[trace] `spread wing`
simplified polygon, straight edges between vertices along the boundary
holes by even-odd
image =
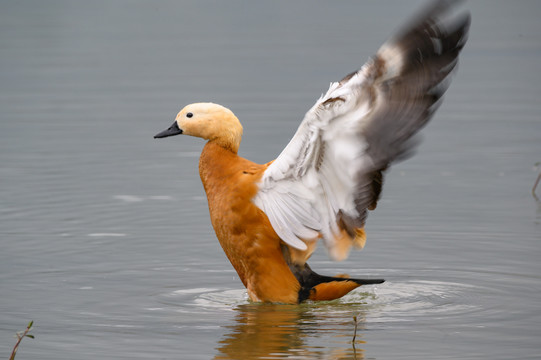
[[[364,246],[364,227],[367,211],[375,209],[382,186],[383,173],[390,164],[408,155],[415,145],[414,136],[434,114],[450,82],[449,75],[457,64],[459,52],[465,44],[470,20],[469,14],[463,14],[444,21],[449,15],[453,2],[436,2],[396,37],[385,43],[361,69],[330,85],[329,89],[306,114],[294,137],[275,161],[269,165],[262,177],[254,202],[266,214],[279,237],[291,247],[303,251],[308,250],[307,243],[322,238],[331,256],[337,260],[346,257],[352,245]]]

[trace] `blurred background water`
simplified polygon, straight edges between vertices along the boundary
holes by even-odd
[[[252,304],[214,236],[196,166],[203,143],[198,139],[179,137],[158,141],[151,137],[171,124],[179,108],[196,101],[213,101],[231,108],[243,123],[245,132],[240,155],[261,163],[273,159],[289,141],[306,111],[330,83],[362,65],[388,36],[422,5],[424,1],[298,1],[294,2],[194,1],[5,1],[0,1],[0,354],[7,358],[15,341],[13,334],[34,319],[36,340],[25,339],[16,359],[239,359],[262,358],[325,359],[536,359],[541,352],[541,206],[530,194],[541,162],[541,21],[541,4],[536,1],[472,1],[462,6],[472,12],[471,35],[445,102],[424,133],[425,139],[415,157],[392,168],[387,177],[381,203],[367,220],[368,246],[342,263],[330,262],[322,248],[311,259],[312,267],[322,273],[385,277],[386,284],[359,289],[338,302],[292,306]],[[353,315],[359,320],[356,342],[352,347]]]

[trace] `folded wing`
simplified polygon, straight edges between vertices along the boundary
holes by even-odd
[[[330,85],[329,89],[307,113],[293,138],[276,160],[267,168],[261,180],[254,202],[266,214],[279,237],[291,247],[303,251],[308,249],[306,243],[322,238],[331,256],[336,259],[345,259],[351,246],[364,247],[364,227],[367,211],[375,208],[381,191],[384,170],[392,163],[407,156],[415,146],[414,136],[434,114],[450,82],[449,75],[457,65],[459,53],[466,41],[470,18],[468,14],[447,18],[454,2],[436,2],[396,37],[385,43],[361,69]]]

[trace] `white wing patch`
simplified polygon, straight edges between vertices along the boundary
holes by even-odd
[[[289,246],[302,251],[309,249],[306,243],[322,238],[332,257],[341,259],[346,256],[352,244],[362,247],[364,243],[364,224],[368,209],[375,208],[382,186],[383,173],[391,163],[409,155],[416,142],[411,139],[428,121],[441,102],[441,97],[449,85],[448,76],[456,66],[459,53],[466,41],[470,18],[467,13],[443,24],[441,20],[452,7],[454,1],[441,1],[433,4],[420,18],[395,38],[383,45],[375,56],[358,71],[347,76],[339,82],[331,83],[330,88],[307,113],[289,144],[263,174],[254,202],[266,214],[278,236]]]
[[[347,89],[338,83],[331,84],[329,91],[322,96],[306,116],[294,137],[277,159],[266,170],[260,183],[260,189],[254,200],[255,204],[265,212],[279,237],[290,246],[300,250],[307,250],[306,241],[314,241],[321,237],[325,239],[327,245],[332,247],[332,241],[340,232],[337,222],[337,214],[341,211],[356,217],[354,199],[355,183],[354,179],[356,174],[366,161],[363,157],[363,147],[360,135],[359,119],[368,113],[368,105],[359,101],[351,86],[358,87],[364,76],[359,72],[351,79]]]

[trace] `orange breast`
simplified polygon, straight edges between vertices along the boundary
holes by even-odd
[[[199,169],[201,178],[207,195],[211,221],[221,246],[247,289],[251,299],[255,301],[263,301],[289,303],[297,303],[300,286],[283,257],[279,238],[274,231],[266,215],[252,203],[252,199],[257,191],[257,183],[267,166],[251,162],[220,146],[209,142],[205,146],[201,155]]]

